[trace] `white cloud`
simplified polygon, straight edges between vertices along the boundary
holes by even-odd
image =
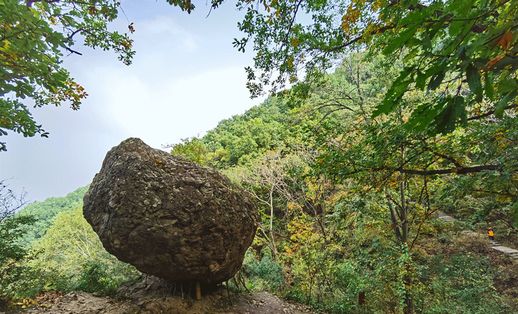
[[[140,48],[147,48],[143,45],[138,43],[148,42],[161,43],[174,46],[188,52],[194,51],[198,46],[197,39],[195,35],[183,28],[179,26],[171,16],[161,16],[151,19],[143,21],[134,26],[136,27],[135,40]],[[148,48],[154,49],[158,47],[149,47]]]
[[[199,135],[212,128],[221,120],[242,112],[259,102],[250,100],[245,85],[246,78],[243,68],[250,60],[250,55],[239,54],[231,47],[231,30],[235,29],[235,13],[231,6],[224,11],[219,10],[211,19],[205,19],[204,14],[191,21],[192,16],[165,13],[164,9],[173,9],[165,4],[161,7],[153,3],[139,3],[126,4],[125,11],[135,24],[136,30],[134,36],[137,53],[131,66],[127,67],[116,61],[115,54],[97,50],[81,49],[85,56],[66,58],[65,64],[90,95],[77,113],[67,108],[46,107],[34,110],[35,118],[51,133],[49,139],[34,138],[30,139],[11,134],[7,139],[9,152],[0,154],[0,178],[12,178],[13,189],[27,189],[29,200],[41,199],[51,196],[63,195],[90,181],[98,170],[108,149],[127,137],[136,136],[141,138],[153,147],[160,148],[162,144],[178,142],[182,138]],[[119,21],[120,30],[126,26],[126,21]]]
[[[135,75],[123,75],[118,71],[108,68],[98,69],[95,76],[102,79],[97,79],[95,86],[96,98],[103,100],[102,110],[129,136],[139,136],[153,146],[158,147],[162,144],[178,141],[180,139],[202,133],[215,126],[217,122],[234,114],[243,112],[252,105],[252,101],[248,98],[248,91],[244,88],[245,80],[242,68],[236,67],[230,67],[212,70],[178,78],[170,77],[156,77],[152,80],[139,77]]]
[[[206,57],[210,55],[205,42],[198,47],[196,36],[178,26],[172,18],[162,16],[139,22],[136,34],[141,33],[141,38],[135,38],[138,53],[132,66],[126,67],[113,62],[80,68],[81,79],[89,91],[94,91],[87,103],[96,107],[101,117],[110,117],[111,122],[125,135],[139,137],[154,147],[159,147],[164,144],[177,142],[182,138],[198,135],[216,126],[220,120],[245,111],[258,101],[252,101],[245,86],[246,76],[242,65],[235,65],[235,59],[230,55],[211,60]],[[200,58],[204,58],[205,63],[201,64]]]

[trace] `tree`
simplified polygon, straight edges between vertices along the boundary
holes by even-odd
[[[13,284],[23,271],[23,267],[20,267],[19,262],[26,256],[27,252],[26,248],[20,242],[21,238],[27,226],[33,222],[33,218],[29,216],[25,216],[21,217],[15,216],[16,211],[25,204],[23,194],[18,195],[11,190],[3,180],[0,183],[0,310],[3,306],[3,303],[12,297],[13,289]]]
[[[195,137],[191,138],[182,139],[180,143],[168,146],[171,150],[171,154],[175,156],[179,156],[188,159],[188,160],[203,166],[206,166],[209,160],[209,151],[205,145],[200,139]]]
[[[36,240],[42,237],[53,223],[54,220],[59,213],[83,206],[82,205],[84,195],[88,189],[88,185],[77,189],[63,197],[52,197],[43,201],[39,201],[29,204],[18,211],[18,216],[32,216],[35,220],[33,224],[24,233],[22,241],[24,245],[29,246]]]
[[[104,249],[96,233],[84,218],[81,206],[58,214],[52,224],[43,237],[36,241],[31,248],[36,257],[27,264],[35,273],[39,273],[39,277],[33,285],[32,290],[39,290],[53,289],[63,291],[71,291],[78,290],[108,294],[114,292],[122,283],[136,278],[139,274],[135,268],[118,260]]]
[[[516,201],[516,190],[517,156],[513,148],[516,141],[516,117],[508,114],[499,119],[488,116],[469,118],[465,126],[445,135],[434,135],[427,132],[407,128],[411,122],[407,122],[414,106],[419,106],[427,101],[427,95],[418,90],[410,93],[396,111],[381,117],[371,118],[379,99],[384,98],[381,75],[376,75],[377,64],[384,61],[382,57],[375,62],[365,62],[360,55],[354,55],[337,68],[335,73],[324,78],[323,83],[310,93],[307,106],[323,111],[325,119],[336,123],[322,123],[318,132],[321,143],[315,170],[334,179],[337,184],[349,184],[348,189],[360,194],[369,192],[385,198],[383,205],[390,219],[394,240],[401,248],[402,273],[404,309],[408,313],[413,312],[415,297],[411,294],[415,291],[412,267],[412,249],[421,235],[423,227],[437,210],[442,193],[436,193],[439,186],[447,185],[443,189],[448,192],[455,186],[460,177],[466,176],[474,182],[472,187],[492,192],[487,193],[507,195],[505,199],[493,206],[509,206]],[[389,76],[395,71],[387,71],[385,76]]]
[[[255,52],[254,67],[247,68],[250,90],[255,96],[269,86],[282,87],[285,82],[295,83],[302,72],[309,81],[319,77],[347,52],[366,49],[373,55],[382,54],[388,57],[387,66],[398,59],[403,58],[403,66],[374,111],[373,116],[390,113],[398,109],[412,90],[426,91],[429,96],[428,101],[413,108],[409,124],[419,130],[427,129],[432,133],[453,131],[459,124],[465,125],[468,114],[476,112],[480,115],[502,117],[505,111],[517,107],[518,85],[517,73],[518,63],[518,42],[516,17],[518,13],[518,0],[493,1],[479,0],[412,1],[382,0],[322,1],[318,0],[274,0],[260,2],[238,1],[238,6],[247,12],[239,27],[246,35],[243,39],[235,39],[234,45],[243,52],[251,41]]]
[[[0,3],[0,135],[7,135],[9,131],[19,133],[29,138],[38,134],[45,137],[49,134],[33,119],[30,108],[67,103],[76,111],[87,95],[83,87],[74,80],[62,64],[65,54],[82,55],[75,47],[78,41],[89,47],[115,51],[123,63],[130,64],[133,55],[132,42],[128,35],[110,30],[108,24],[117,17],[120,2],[116,0],[83,1],[71,0],[60,1],[40,0],[5,0]],[[6,142],[0,142],[0,151],[6,150]],[[131,23],[128,27],[130,32],[135,31]]]
[[[410,91],[398,109],[391,113],[373,118],[372,114],[399,71],[403,60],[397,60],[389,70],[383,66],[388,60],[382,56],[371,57],[367,62],[362,54],[350,54],[334,72],[321,78],[318,85],[300,85],[243,114],[225,121],[199,140],[205,144],[208,165],[215,166],[256,196],[262,214],[262,224],[244,267],[255,287],[262,287],[261,281],[273,283],[266,287],[285,293],[294,299],[312,304],[331,312],[422,312],[454,310],[460,308],[506,308],[497,292],[493,290],[494,278],[487,268],[478,268],[473,265],[483,265],[487,253],[483,237],[467,236],[465,243],[457,233],[472,223],[467,219],[454,225],[433,218],[437,210],[448,210],[457,217],[460,209],[454,201],[461,201],[462,211],[472,211],[481,205],[477,194],[492,195],[483,201],[488,210],[498,209],[501,215],[507,215],[517,198],[516,116],[506,113],[501,119],[481,113],[468,116],[467,125],[447,134],[433,134],[423,131],[409,129],[407,122],[413,108],[427,102],[429,95],[421,91]],[[279,127],[272,128],[281,136],[277,140],[264,142],[273,145],[256,145],[241,149],[244,136],[259,144],[261,138],[242,130],[253,130],[254,121],[279,121]],[[274,285],[272,278],[278,278],[278,265],[283,269],[280,283]],[[460,284],[451,280],[457,277],[471,279]],[[293,156],[302,161],[302,166],[289,162]],[[222,163],[221,156],[233,155],[237,156]],[[276,251],[276,259],[272,258],[268,251]],[[184,151],[188,157],[196,149]],[[259,130],[271,130],[265,124]],[[464,267],[475,270],[463,272]]]
[[[25,205],[24,197],[24,193],[17,195],[14,191],[9,188],[4,180],[0,180],[0,223],[12,216],[22,207]]]
[[[242,52],[252,40],[255,53],[254,67],[247,67],[248,86],[254,96],[259,94],[268,86],[281,87],[287,81],[296,83],[301,72],[310,80],[317,79],[348,51],[367,48],[374,54],[381,53],[394,59],[403,56],[405,62],[403,67],[373,114],[377,116],[396,110],[408,92],[414,89],[428,90],[431,96],[426,104],[414,109],[410,122],[422,129],[430,128],[430,132],[451,132],[458,124],[465,124],[468,112],[501,117],[505,111],[516,107],[518,94],[516,17],[518,13],[518,0],[447,0],[430,3],[426,1],[371,0],[367,1],[274,0],[257,2],[245,0],[238,0],[235,5],[246,12],[245,18],[237,25],[245,34],[244,38],[234,40],[234,46]],[[81,54],[74,47],[80,35],[87,46],[116,51],[123,62],[129,64],[134,53],[129,35],[108,30],[108,23],[117,17],[120,4],[117,0],[81,1],[7,0],[0,3],[0,64],[0,135],[6,135],[9,130],[28,136],[49,135],[32,117],[29,106],[41,107],[50,104],[58,105],[67,102],[76,110],[87,95],[85,91],[61,65],[64,53]],[[192,1],[167,0],[168,3],[190,13],[195,7]],[[219,7],[223,0],[211,0],[211,9]],[[1,142],[0,149],[5,150],[5,142]],[[135,31],[131,23],[128,32]]]
[[[290,177],[290,172],[296,172],[306,166],[301,157],[297,154],[291,154],[285,157],[280,150],[264,152],[264,155],[258,158],[248,167],[237,167],[225,172],[231,178],[232,178],[245,188],[257,201],[263,222],[259,224],[258,230],[260,231],[259,236],[265,239],[271,251],[273,258],[277,259],[278,255],[278,251],[274,227],[274,221],[276,216],[286,216],[282,209],[289,203],[295,203],[300,200],[301,191],[297,191],[294,187],[296,183],[294,178]],[[299,176],[296,180],[302,180]]]

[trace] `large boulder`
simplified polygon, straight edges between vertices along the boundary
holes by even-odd
[[[110,150],[107,154],[100,171],[95,177],[84,199],[84,216],[99,236],[106,250],[122,260],[133,265],[142,272],[175,282],[199,281],[203,284],[214,284],[230,279],[240,268],[246,250],[252,242],[256,229],[257,214],[256,209],[248,194],[216,171],[173,156],[163,151],[151,148],[139,139],[131,137]]]

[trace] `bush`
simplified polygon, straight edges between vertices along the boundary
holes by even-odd
[[[58,214],[52,225],[43,237],[35,242],[32,247],[34,258],[26,263],[36,278],[25,278],[25,282],[32,282],[33,289],[20,292],[26,297],[30,297],[41,291],[56,290],[65,292],[79,290],[101,294],[112,294],[123,283],[135,279],[140,273],[130,265],[121,262],[105,251],[97,235],[83,217],[81,209],[78,208]]]
[[[117,289],[120,285],[123,278],[117,278],[115,273],[105,264],[96,263],[93,261],[88,261],[83,267],[83,271],[80,276],[76,289],[81,290],[86,292],[97,293],[108,295],[115,293]]]
[[[474,256],[463,254],[457,254],[450,257],[444,256],[436,256],[431,261],[427,276],[430,278],[428,285],[428,289],[424,290],[423,302],[420,306],[423,313],[446,313],[450,312],[461,313],[503,313],[507,312],[499,295],[493,285],[493,275],[490,271],[491,267],[487,258],[480,256]]]
[[[27,270],[23,264],[22,266],[22,261],[27,255],[27,251],[25,247],[19,243],[26,229],[33,221],[32,217],[27,216],[21,217],[10,216],[0,221],[0,307],[2,303],[7,304],[9,300],[16,297],[16,284]]]
[[[285,281],[284,278],[283,270],[280,264],[273,259],[269,251],[258,260],[250,250],[246,253],[243,266],[243,270],[251,286],[250,288],[254,290],[258,290],[279,291],[283,286]]]

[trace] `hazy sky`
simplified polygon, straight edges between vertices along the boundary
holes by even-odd
[[[119,62],[114,54],[77,47],[85,55],[67,57],[65,61],[66,66],[77,80],[84,85],[89,95],[79,111],[73,111],[66,106],[41,108],[33,111],[35,118],[51,134],[48,139],[39,137],[27,138],[11,133],[1,141],[7,141],[8,152],[0,152],[0,179],[7,179],[10,186],[17,191],[26,190],[28,201],[40,200],[53,196],[61,196],[89,183],[98,170],[107,151],[124,139],[130,137],[139,137],[152,146],[158,148],[165,144],[176,143],[183,138],[200,135],[212,128],[221,120],[243,112],[260,101],[251,99],[245,86],[246,78],[243,67],[251,63],[251,54],[238,53],[232,46],[232,39],[240,36],[236,24],[242,15],[230,2],[212,12],[207,19],[208,8],[202,0],[194,12],[190,15],[166,4],[166,0],[133,0],[121,2],[125,15],[121,14],[114,28],[125,30],[129,22],[133,22],[137,31],[133,35],[137,52],[132,65],[128,67]]]

